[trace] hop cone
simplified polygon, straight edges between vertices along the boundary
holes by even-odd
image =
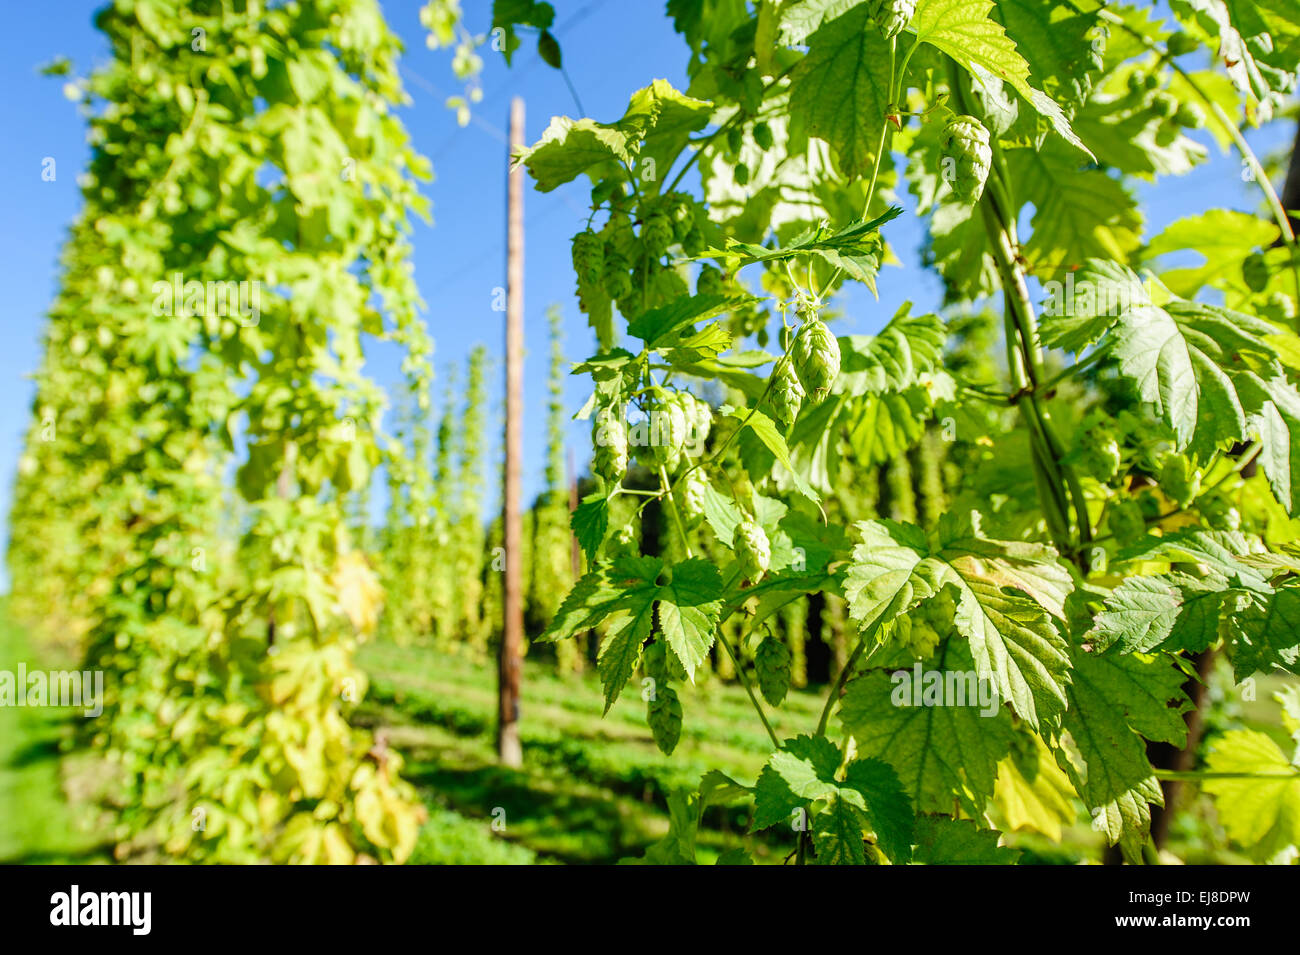
[[[662,213],[656,213],[651,215],[646,219],[642,228],[641,236],[647,253],[656,258],[664,254],[673,241],[674,233],[673,222],[670,216]]]
[[[771,557],[770,544],[766,534],[760,525],[747,514],[736,526],[733,539],[733,549],[742,569],[742,577],[751,581],[760,578],[768,569]]]
[[[704,516],[705,497],[708,487],[708,482],[701,468],[693,468],[682,480],[677,489],[677,504],[684,518],[693,522]]]
[[[707,265],[702,268],[696,281],[696,294],[726,294],[726,281],[721,271],[713,266]]]
[[[799,382],[810,401],[817,404],[825,398],[839,372],[841,359],[838,342],[823,321],[811,317],[805,323],[795,342],[791,357]]]
[[[628,465],[627,434],[622,420],[609,409],[604,409],[597,416],[594,424],[593,443],[595,447],[595,470],[608,480],[618,482],[626,471]]]
[[[604,242],[595,233],[584,231],[574,236],[572,242],[572,258],[574,269],[581,283],[591,286],[595,286],[601,283],[605,271],[604,256]]]
[[[611,248],[604,251],[602,269],[602,280],[605,289],[612,299],[619,300],[628,297],[633,291],[633,284],[629,271],[630,267],[625,257]]]
[[[804,390],[789,362],[782,362],[778,368],[769,399],[770,408],[774,420],[783,427],[789,427],[797,416],[805,395]]]
[[[974,117],[966,115],[958,117],[948,124],[941,137],[941,148],[944,159],[954,159],[955,167],[951,183],[954,193],[965,202],[972,204],[978,200],[982,194],[990,168],[992,156],[989,134],[986,128]]]
[[[896,37],[905,27],[910,20],[915,10],[915,0],[872,0],[870,7],[870,14],[885,39]]]

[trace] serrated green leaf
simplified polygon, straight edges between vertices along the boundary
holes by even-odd
[[[641,339],[652,349],[675,344],[675,336],[683,329],[733,310],[759,301],[755,297],[746,295],[727,295],[708,294],[680,296],[667,304],[646,312],[629,322],[628,333]]]
[[[1056,563],[1054,551],[1044,546],[985,540],[974,533],[964,534],[953,525],[931,542],[918,528],[889,521],[870,521],[857,524],[864,541],[856,549],[843,586],[852,617],[864,630],[879,622],[888,622],[950,585],[957,590],[957,629],[969,640],[976,668],[993,679],[1000,695],[1032,726],[1054,719],[1064,707],[1069,668],[1065,642],[1051,618],[1062,615],[1064,598],[1071,588],[1069,574]]]
[[[846,766],[842,791],[846,789],[862,797],[863,802],[859,808],[864,812],[867,826],[876,836],[876,842],[892,862],[903,863],[911,860],[915,826],[915,814],[906,791],[892,766],[879,758],[854,759]],[[851,799],[847,793],[840,798]]]
[[[1231,838],[1259,863],[1268,862],[1300,845],[1300,771],[1268,736],[1256,730],[1230,730],[1215,740],[1206,763],[1207,773],[1249,773],[1282,778],[1206,778],[1201,786],[1213,799],[1218,816]]]
[[[1098,652],[1114,647],[1121,653],[1161,650],[1199,652],[1214,643],[1219,638],[1225,593],[1221,588],[1180,574],[1127,578],[1107,597],[1103,612],[1097,616],[1090,638]]]
[[[837,795],[831,799],[827,808],[815,815],[812,820],[813,840],[816,854],[814,860],[817,865],[865,865],[864,822],[861,811],[856,807]]]
[[[1081,14],[1071,4],[1054,0],[996,0],[997,12],[1016,48],[1025,58],[1031,74],[1048,94],[1070,115],[1087,100],[1091,87],[1090,71],[1097,68],[1090,32],[1098,20],[1095,15]]]
[[[589,560],[593,560],[608,530],[609,520],[608,498],[598,491],[585,497],[571,515],[570,524],[575,536]]]
[[[1063,281],[1069,270],[1091,257],[1124,261],[1140,246],[1143,220],[1130,189],[1104,171],[1084,164],[1082,156],[1051,140],[1038,149],[1014,149],[1007,152],[1008,171],[1013,182],[1017,183],[1019,201],[1033,205],[1032,230],[1022,249],[1032,271],[1043,280]]]
[[[916,848],[913,859],[915,864],[940,865],[1015,865],[1021,851],[999,845],[1000,833],[995,830],[980,830],[970,820],[958,820],[932,815],[922,815],[917,818],[916,835]]]
[[[852,395],[902,390],[917,384],[921,375],[931,372],[941,363],[946,334],[942,320],[931,314],[910,316],[910,303],[905,303],[878,335],[840,337],[841,369],[838,385]]]
[[[913,674],[906,672],[892,676],[884,671],[872,671],[849,682],[838,713],[845,730],[854,737],[860,758],[876,757],[892,765],[920,812],[951,812],[955,801],[967,812],[979,816],[993,791],[998,765],[1010,750],[1013,732],[1009,712],[999,706],[991,717],[983,717],[978,706],[904,705],[903,689],[910,693]],[[938,658],[925,666],[927,670],[963,675],[971,669],[970,655],[962,645],[951,639]]]
[[[768,416],[758,409],[728,409],[724,407],[724,413],[743,423],[742,428],[749,429],[776,458],[786,470],[796,490],[813,503],[818,503],[821,499],[816,491],[794,468],[786,441],[775,424]]]
[[[1144,659],[1134,655],[1088,654],[1076,650],[1073,654],[1073,673],[1064,725],[1074,743],[1081,764],[1060,751],[1057,757],[1092,816],[1094,829],[1104,834],[1111,845],[1129,835],[1146,833],[1150,823],[1150,804],[1163,805],[1163,794],[1149,762],[1143,738],[1183,745],[1187,730],[1181,716],[1191,705],[1180,688],[1185,676],[1165,658]]]
[[[1003,26],[990,18],[994,0],[919,0],[912,22],[918,41],[931,44],[951,57],[978,80],[990,75],[1011,86],[1039,113],[1046,118],[1061,137],[1091,157],[1091,153],[1074,133],[1062,108],[1050,97],[1029,83],[1030,68]]]
[[[607,714],[632,676],[640,659],[643,644],[650,635],[653,623],[652,604],[647,601],[634,612],[630,613],[626,622],[608,635],[600,646],[597,662],[597,668],[604,691],[605,703],[603,712]]]
[[[658,589],[660,627],[669,646],[684,668],[688,678],[693,679],[694,670],[704,661],[713,643],[719,617],[722,580],[715,564],[701,558],[695,558],[675,565],[671,569],[671,580]]]
[[[1233,591],[1238,598],[1236,605],[1228,605],[1232,611],[1227,620],[1227,629],[1231,641],[1227,651],[1237,679],[1242,679],[1256,672],[1270,673],[1276,667],[1300,674],[1300,578],[1289,577],[1278,586],[1263,590]]]
[[[809,52],[792,74],[790,105],[792,113],[802,119],[809,133],[826,141],[835,152],[842,170],[849,176],[866,176],[872,168],[890,101],[890,57],[888,45],[872,22],[866,4],[860,4],[834,19],[824,22],[808,39]]]
[[[534,180],[538,191],[549,192],[585,173],[591,172],[598,176],[619,162],[631,164],[634,159],[628,132],[618,127],[598,123],[590,119],[573,120],[567,117],[554,117],[540,140],[532,147],[518,152],[514,157],[514,162],[525,166]]]
[[[1249,214],[1229,209],[1212,209],[1197,215],[1182,218],[1171,223],[1148,243],[1144,253],[1147,259],[1191,249],[1205,258],[1198,267],[1185,267],[1164,271],[1160,278],[1171,291],[1185,298],[1193,298],[1202,286],[1216,283],[1225,278],[1239,279],[1243,261],[1256,250],[1271,247],[1281,234],[1276,224]]]

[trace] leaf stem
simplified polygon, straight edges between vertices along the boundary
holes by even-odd
[[[881,625],[878,619],[863,633],[856,647],[846,662],[829,694],[820,716],[816,732],[817,736],[825,736],[831,713],[835,704],[839,699],[844,687],[862,655],[869,640],[874,646],[864,659],[868,660],[881,646],[875,639]]]
[[[779,749],[781,744],[758,699],[743,665],[727,639],[719,623],[715,631],[718,642],[723,646],[731,660],[737,676],[748,695],[758,716],[775,747]],[[694,557],[683,521],[671,493],[665,493],[664,500],[672,515],[685,552],[688,558]],[[660,463],[659,472],[662,487],[670,489],[666,468]]]

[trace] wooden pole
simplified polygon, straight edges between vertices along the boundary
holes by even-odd
[[[505,457],[503,498],[504,590],[504,624],[499,656],[498,755],[501,765],[517,768],[523,762],[518,728],[522,645],[523,639],[522,585],[521,461],[522,457],[524,231],[523,197],[523,168],[508,166],[507,255],[507,296],[505,337],[506,371]],[[524,102],[517,97],[512,100],[510,114],[510,153],[524,145]]]

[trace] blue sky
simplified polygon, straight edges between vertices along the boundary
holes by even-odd
[[[6,534],[10,492],[32,397],[30,375],[39,365],[39,339],[46,309],[56,290],[58,253],[81,201],[75,181],[88,156],[82,118],[61,92],[62,80],[39,76],[38,67],[63,54],[81,74],[105,58],[107,48],[91,23],[98,2],[52,0],[46,3],[9,4],[0,38],[0,124],[8,145],[0,154],[0,275],[4,283],[0,377],[0,533]],[[560,74],[542,64],[527,41],[508,70],[497,54],[484,51],[483,98],[470,125],[462,129],[442,103],[461,87],[451,74],[448,54],[427,49],[418,16],[421,0],[380,0],[388,22],[407,44],[402,71],[413,104],[402,113],[418,150],[433,160],[436,180],[424,188],[433,201],[434,227],[417,224],[413,237],[416,272],[436,346],[439,372],[448,360],[459,362],[479,342],[499,356],[503,340],[502,313],[491,311],[492,289],[504,284],[504,195],[506,114],[513,94],[526,99],[528,141],[536,140],[554,114],[576,115],[573,99]],[[663,12],[663,0],[553,0],[566,65],[588,114],[605,121],[622,115],[629,93],[659,77],[684,87],[686,51]],[[588,186],[578,183],[549,194],[526,193],[526,256],[525,493],[529,498],[542,488],[548,348],[545,309],[552,302],[564,308],[567,357],[578,360],[591,352],[594,340],[574,302],[567,242],[585,218]],[[1238,161],[1212,147],[1212,160],[1188,176],[1141,188],[1151,235],[1173,219],[1216,205],[1254,211],[1260,197],[1238,177]],[[879,304],[864,292],[847,298],[842,333],[868,333],[878,329],[905,299],[929,310],[938,304],[939,282],[913,264],[923,235],[908,216],[888,226],[888,237],[907,265],[881,275]],[[490,0],[463,0],[469,27],[485,33],[490,21]],[[1280,126],[1251,136],[1261,154],[1286,146],[1292,130]],[[379,348],[372,374],[387,385],[399,380],[393,355]],[[589,426],[574,422],[569,439],[579,463],[587,454]],[[570,378],[565,397],[571,412],[587,398],[580,378]],[[58,175],[52,183],[41,180],[43,158],[54,157]],[[500,365],[491,379],[494,405],[499,401]],[[496,493],[496,469],[489,472],[489,488]]]

